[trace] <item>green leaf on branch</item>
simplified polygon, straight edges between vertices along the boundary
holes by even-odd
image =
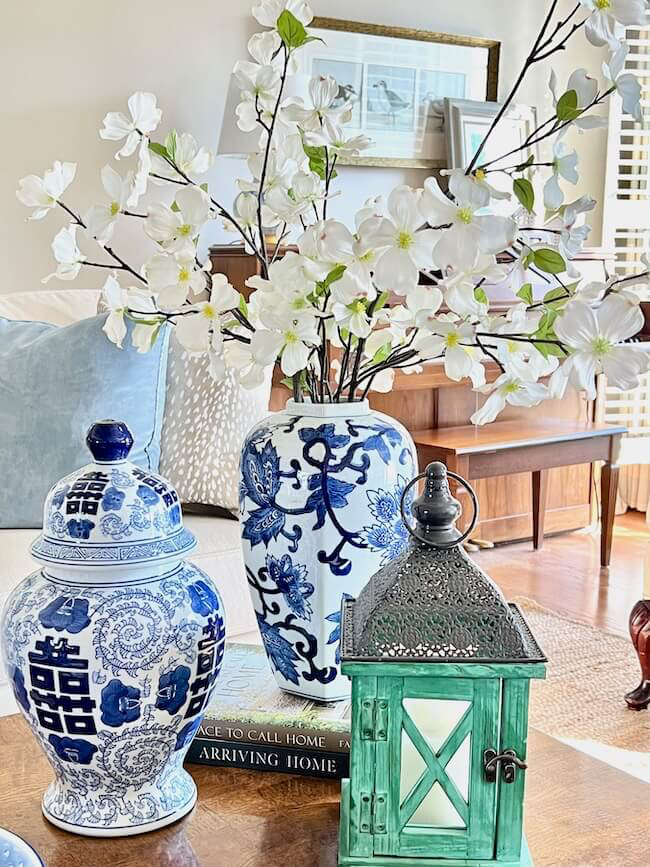
[[[563,273],[566,269],[566,263],[560,253],[555,250],[548,248],[541,248],[533,251],[533,262],[535,266],[545,273],[556,274]]]
[[[380,346],[373,357],[372,362],[375,364],[381,363],[389,357],[391,350],[390,344],[390,340],[381,346]]]
[[[378,297],[374,306],[374,311],[375,313],[382,309],[385,305],[390,297],[390,293],[384,290]]]
[[[168,161],[172,160],[171,159],[170,155],[165,145],[157,142],[152,142],[150,141],[148,146],[151,151],[157,155]]]
[[[513,191],[519,201],[522,205],[530,214],[533,210],[535,199],[535,192],[532,184],[527,178],[518,178],[514,180],[513,187]]]
[[[535,159],[534,154],[530,154],[526,161],[520,164],[516,167],[515,171],[520,171],[518,172],[524,171],[532,165]]]
[[[479,303],[484,304],[488,304],[489,302],[488,296],[483,288],[479,286],[479,287],[475,288],[474,293],[475,300]]]
[[[532,283],[528,282],[522,286],[520,290],[516,294],[517,298],[518,297],[528,305],[532,305],[533,301],[533,294]]]
[[[281,38],[288,50],[299,48],[310,40],[304,25],[286,8],[279,17],[276,24],[277,30]]]
[[[240,298],[238,306],[239,311],[248,319],[248,306],[246,300],[243,295],[240,294]]]
[[[569,90],[560,97],[557,103],[556,110],[556,115],[559,121],[570,121],[575,119],[582,113],[578,106],[578,98],[576,90]]]
[[[177,142],[177,134],[175,129],[172,129],[168,134],[165,140],[165,147],[169,156],[173,162],[176,158]]]
[[[546,358],[550,356],[565,357],[565,354],[561,347],[551,343],[534,341],[536,337],[541,341],[549,341],[558,339],[554,329],[554,324],[558,316],[558,310],[550,308],[545,311],[541,319],[537,330],[533,336],[533,344],[543,357]]]
[[[554,308],[559,308],[563,306],[567,303],[571,296],[575,293],[578,284],[577,282],[564,286],[560,286],[548,291],[543,298],[544,303],[548,305],[553,305]]]
[[[303,143],[303,148],[305,153],[309,160],[309,166],[311,171],[316,173],[321,180],[326,180],[327,158],[325,146],[310,146]]]
[[[322,296],[329,288],[333,283],[341,279],[346,270],[346,266],[339,264],[332,269],[323,280],[316,283],[316,297]]]

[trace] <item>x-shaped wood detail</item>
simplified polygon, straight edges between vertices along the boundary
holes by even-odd
[[[450,733],[437,753],[432,749],[411,718],[405,708],[402,708],[402,727],[421,756],[427,767],[406,797],[400,808],[400,831],[402,831],[435,783],[438,782],[458,813],[467,828],[469,816],[468,805],[456,785],[446,772],[446,767],[472,729],[473,706],[469,705],[459,722]]]

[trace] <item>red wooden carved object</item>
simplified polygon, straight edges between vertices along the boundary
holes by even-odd
[[[630,615],[629,626],[631,638],[639,659],[641,670],[641,682],[638,687],[625,695],[625,699],[629,708],[635,710],[642,710],[650,706],[650,599],[637,602]]]

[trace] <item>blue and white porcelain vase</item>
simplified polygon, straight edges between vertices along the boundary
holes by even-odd
[[[337,404],[299,403],[289,400],[284,411],[272,414],[252,429],[245,440],[241,462],[240,506],[243,548],[249,586],[265,650],[279,687],[289,692],[321,701],[339,700],[349,696],[349,682],[339,671],[340,614],[342,598],[357,595],[373,573],[404,550],[408,536],[398,511],[402,490],[417,472],[417,455],[411,436],[403,426],[389,417],[370,409],[367,401]]]
[[[221,668],[225,638],[223,605],[209,577],[183,558],[196,546],[193,535],[183,527],[178,495],[165,480],[126,461],[133,440],[125,424],[108,421],[95,423],[86,437],[94,462],[61,480],[49,493],[45,502],[43,533],[32,546],[32,556],[44,565],[20,584],[9,598],[0,627],[3,654],[16,699],[53,768],[56,777],[43,796],[42,813],[55,825],[75,833],[94,836],[123,836],[161,828],[188,813],[196,802],[196,786],[182,763]]]

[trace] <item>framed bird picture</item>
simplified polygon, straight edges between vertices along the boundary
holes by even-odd
[[[351,109],[353,122],[345,130],[350,136],[364,135],[372,139],[373,145],[359,157],[350,157],[340,161],[356,165],[407,167],[430,169],[447,165],[444,126],[444,98],[449,97],[477,100],[495,100],[497,95],[500,42],[488,39],[319,17],[314,19],[309,33],[317,38],[302,51],[302,74],[309,78],[318,75],[334,77],[339,87],[337,100]]]

